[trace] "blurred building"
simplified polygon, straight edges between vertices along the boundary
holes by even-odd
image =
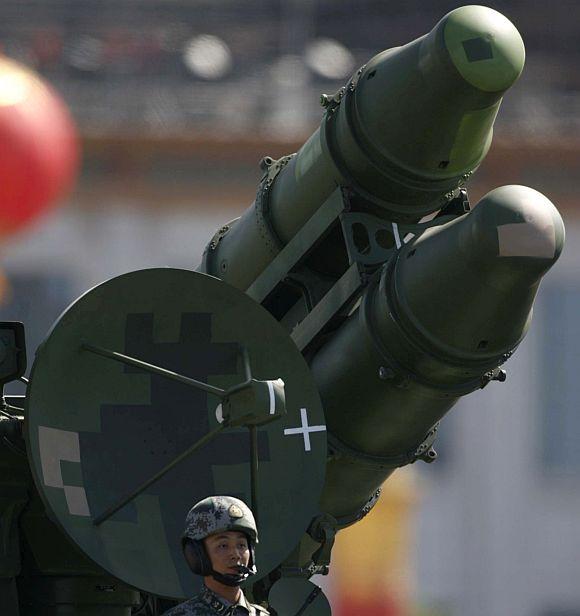
[[[161,265],[193,269],[215,228],[240,214],[251,203],[260,174],[257,161],[266,154],[277,156],[296,150],[321,117],[319,93],[336,91],[354,69],[380,50],[404,43],[430,30],[443,14],[460,3],[443,0],[420,1],[244,0],[4,0],[0,5],[0,46],[5,54],[31,65],[55,85],[70,105],[84,135],[84,167],[78,188],[65,209],[3,246],[0,266],[6,275],[0,317],[26,322],[30,356],[60,312],[88,287],[125,271]],[[496,185],[522,183],[544,192],[562,211],[568,231],[567,249],[541,289],[531,333],[508,365],[508,382],[492,384],[460,403],[443,422],[436,465],[418,467],[417,505],[407,559],[383,578],[387,584],[411,575],[405,582],[423,615],[460,616],[580,616],[580,414],[580,380],[574,373],[580,362],[580,226],[577,170],[580,157],[580,50],[573,1],[505,0],[487,3],[510,17],[521,31],[529,53],[524,76],[507,95],[497,123],[495,146],[469,186],[473,203]]]
[[[3,52],[36,68],[61,90],[87,134],[134,133],[228,135],[259,132],[278,138],[304,131],[319,119],[318,99],[321,91],[334,91],[362,63],[385,48],[401,45],[429,31],[444,14],[462,3],[449,0],[390,2],[375,0],[175,0],[4,0],[0,6],[0,42]],[[571,0],[497,0],[486,3],[515,21],[527,45],[527,70],[500,113],[499,126],[513,133],[562,134],[579,131],[580,77],[576,68],[580,57],[575,20],[570,18],[577,4]]]

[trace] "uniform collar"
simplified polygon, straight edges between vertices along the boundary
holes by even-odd
[[[232,606],[235,607],[239,606],[242,607],[251,613],[248,603],[242,590],[240,588],[240,596],[237,602],[233,604],[218,595],[204,585],[200,598],[205,603],[213,609],[218,615],[227,614]]]

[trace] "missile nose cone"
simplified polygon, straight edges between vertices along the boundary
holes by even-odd
[[[525,55],[524,43],[517,29],[508,19],[495,10],[481,6],[465,6],[451,12],[443,18],[440,24],[443,28],[443,36],[444,42],[453,63],[462,77],[471,85],[484,92],[497,92],[506,90],[518,79],[524,67]]]
[[[564,245],[564,226],[559,213],[552,203],[540,193],[524,186],[510,185],[490,191],[469,213],[439,227],[433,227],[402,247],[392,274],[385,270],[385,291],[389,294],[390,310],[400,316],[401,322],[407,324],[410,337],[415,335],[427,346],[448,357],[467,362],[498,362],[502,355],[514,349],[526,333],[531,320],[533,302],[543,275],[558,259]]]
[[[536,281],[557,260],[563,249],[565,234],[564,224],[558,210],[545,196],[532,188],[516,185],[499,187],[487,194],[479,203],[473,212],[472,241],[479,246],[481,251],[475,251],[473,255],[480,259],[485,252],[488,259],[496,257],[498,265],[504,270],[514,270],[522,280],[529,284]]]
[[[525,52],[521,37],[512,23],[497,11],[482,6],[466,6],[450,12],[427,34],[403,46],[383,51],[370,60],[360,71],[347,89],[344,103],[325,126],[332,127],[334,134],[327,143],[336,143],[337,158],[359,186],[386,202],[385,209],[422,215],[440,208],[446,194],[463,184],[484,158],[491,144],[494,123],[504,92],[516,81],[523,69]]]

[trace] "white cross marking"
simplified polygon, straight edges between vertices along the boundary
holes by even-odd
[[[308,423],[307,412],[306,408],[301,408],[301,420],[302,424],[301,427],[284,429],[284,435],[302,434],[304,439],[304,445],[305,451],[311,451],[310,434],[312,432],[317,432],[326,431],[326,425],[309,426]]]

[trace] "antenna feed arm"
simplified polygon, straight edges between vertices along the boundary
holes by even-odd
[[[259,426],[264,425],[286,414],[285,382],[281,379],[261,381],[261,380],[252,379],[241,388],[237,386],[227,391],[222,402],[222,410],[224,418],[228,418],[231,427],[244,426]]]

